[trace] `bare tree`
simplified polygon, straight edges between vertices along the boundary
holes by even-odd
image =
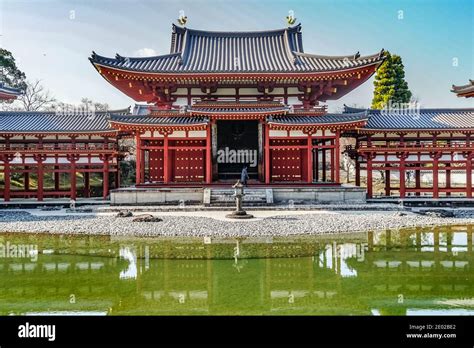
[[[94,101],[86,97],[81,99],[81,103],[83,107],[84,107],[88,110],[100,111],[104,111],[104,112],[108,111],[109,107],[107,103],[94,102]]]
[[[346,152],[342,157],[341,165],[341,169],[345,172],[346,172],[346,183],[350,183],[350,177],[354,172],[355,174],[355,161],[348,156]]]
[[[37,111],[49,109],[53,105],[56,100],[51,94],[44,86],[40,84],[40,80],[36,80],[35,82],[26,81],[26,86],[25,93],[18,98],[18,102],[22,107],[26,111]]]

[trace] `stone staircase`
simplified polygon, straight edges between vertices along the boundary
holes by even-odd
[[[234,189],[228,188],[206,188],[204,191],[204,205],[211,206],[235,206]],[[246,188],[244,191],[245,195],[243,198],[243,206],[264,206],[273,204],[273,193],[272,189],[264,188]]]

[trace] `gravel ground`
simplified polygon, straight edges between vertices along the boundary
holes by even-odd
[[[442,218],[409,213],[402,215],[397,212],[364,212],[325,213],[297,215],[284,215],[268,217],[251,221],[226,221],[208,217],[186,216],[170,216],[155,214],[164,220],[160,222],[132,222],[133,217],[125,218],[120,218],[113,216],[96,216],[92,214],[83,214],[56,216],[39,216],[17,211],[8,212],[4,211],[0,213],[0,232],[62,233],[69,234],[91,234],[147,236],[204,236],[225,237],[248,236],[283,236],[303,234],[314,234],[337,233],[390,229],[420,226],[464,224],[474,224],[474,216],[473,212],[456,214],[457,218]]]

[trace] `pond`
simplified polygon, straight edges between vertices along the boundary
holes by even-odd
[[[85,315],[426,315],[474,315],[473,225],[421,228],[339,235],[329,235],[282,238],[211,239],[207,238],[153,238],[139,239],[105,236],[42,235],[36,234],[0,234],[0,315],[46,315],[50,314]]]

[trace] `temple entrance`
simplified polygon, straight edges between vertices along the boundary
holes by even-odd
[[[252,120],[241,120],[223,121],[219,120],[217,123],[217,145],[215,157],[217,165],[217,176],[219,180],[234,180],[239,179],[243,167],[246,165],[250,179],[255,180],[259,178],[259,168],[261,161],[261,151],[259,151],[259,122]]]

